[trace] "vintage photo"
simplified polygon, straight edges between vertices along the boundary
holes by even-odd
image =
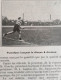
[[[1,43],[0,52],[0,80],[61,80],[61,1],[59,0],[1,0],[1,19],[0,25],[1,23],[0,29],[1,27],[0,32],[1,37],[0,40],[1,40],[0,45]]]
[[[61,1],[59,0],[2,0],[1,6],[2,10],[2,46],[11,46],[9,47],[13,46],[15,47],[20,46],[18,47],[25,46],[57,46],[61,45]]]

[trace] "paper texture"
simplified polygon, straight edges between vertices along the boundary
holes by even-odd
[[[0,80],[61,80],[61,1],[59,0],[0,0]]]

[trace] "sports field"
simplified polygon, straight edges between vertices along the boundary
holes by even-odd
[[[13,34],[8,35],[7,37],[15,39],[15,40],[6,39],[2,37],[2,46],[17,46],[15,47],[20,46],[49,46],[47,45],[52,46],[50,45],[55,46],[59,45],[57,46],[61,45],[61,27],[25,27],[22,31],[22,39],[26,42],[22,42],[18,41],[18,33],[17,32]],[[10,32],[8,31],[12,31],[12,27],[3,27],[2,30],[2,34],[5,33]]]

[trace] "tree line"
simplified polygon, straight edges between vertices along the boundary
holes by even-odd
[[[22,20],[22,25],[25,26],[43,26],[56,25],[61,25],[61,20],[59,19],[54,20],[49,22],[35,21],[27,21],[29,20],[25,21]],[[11,26],[15,24],[16,20],[12,20],[7,18],[8,17],[3,17],[2,15],[2,24],[3,26],[7,26],[7,25]]]

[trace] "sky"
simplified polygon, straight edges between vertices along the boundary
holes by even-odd
[[[61,20],[61,1],[59,0],[2,0],[2,16],[5,16],[9,19],[17,19],[20,15],[23,19],[23,12],[24,14],[24,19],[27,20],[32,20],[33,22],[33,20],[37,21],[38,20],[45,21],[49,21],[50,19],[50,13],[51,15],[52,20],[59,19]]]

